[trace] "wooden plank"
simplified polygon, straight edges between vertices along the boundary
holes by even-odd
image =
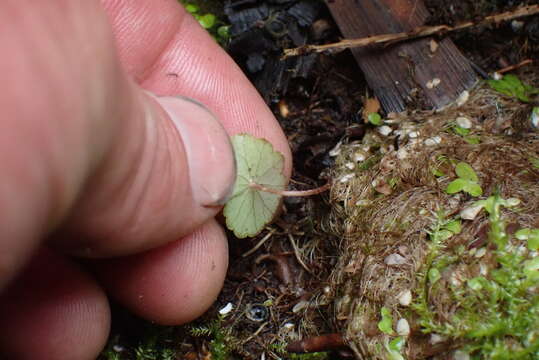
[[[467,60],[448,37],[439,41],[436,51],[432,52],[430,48],[431,38],[425,38],[378,48],[361,48],[351,49],[356,60],[364,73],[368,83],[387,112],[399,112],[405,110],[409,103],[419,104],[422,108],[440,108],[454,100],[465,90],[469,89],[477,80],[475,73]],[[429,13],[421,0],[325,0],[345,39],[346,38],[360,38],[368,36],[409,31],[415,27],[423,25]],[[433,78],[441,80],[437,86],[431,87]]]

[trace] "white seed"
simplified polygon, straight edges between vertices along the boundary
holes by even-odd
[[[474,220],[482,209],[483,209],[483,205],[472,205],[460,211],[460,215],[461,219],[468,220]]]
[[[406,149],[404,148],[400,148],[397,152],[397,158],[400,160],[402,160],[408,157],[408,153]]]
[[[425,145],[429,146],[433,146],[441,143],[442,139],[440,136],[434,136],[434,137],[427,139],[424,141]]]
[[[458,117],[456,118],[456,122],[460,128],[469,129],[472,127],[472,123],[468,118],[464,117]]]
[[[408,336],[410,333],[410,327],[408,321],[404,318],[400,318],[402,319],[399,319],[396,325],[396,330],[399,336]]]
[[[412,300],[412,295],[411,290],[407,289],[409,290],[405,290],[398,294],[398,300],[401,306],[408,306],[411,304]]]
[[[378,127],[378,132],[382,135],[384,136],[388,136],[392,131],[391,127],[387,126],[388,125],[385,125]]]
[[[402,255],[395,253],[388,255],[384,260],[385,264],[391,266],[397,265],[401,265],[406,263],[406,257],[405,259]]]
[[[433,345],[434,345],[443,341],[444,339],[440,335],[433,333],[432,332],[429,342]]]
[[[365,153],[361,151],[356,151],[353,155],[353,160],[357,163],[365,161],[367,157]]]
[[[511,27],[513,31],[517,33],[520,32],[520,29],[521,31],[524,25],[524,22],[519,20],[513,20],[511,23]]]
[[[343,175],[339,181],[342,183],[346,183],[347,182],[355,176],[354,172],[349,174]]]
[[[483,257],[486,253],[487,249],[485,247],[481,247],[483,248],[478,249],[474,255],[474,257],[479,258]]]
[[[497,72],[494,72],[492,77],[493,77],[494,80],[501,80],[503,77],[504,76]]]
[[[437,52],[435,51],[437,50],[439,46],[437,42],[433,39],[431,39],[429,43],[429,46],[431,53]]]
[[[469,92],[465,90],[460,94],[456,100],[456,105],[459,107],[463,105],[468,101],[469,97]]]
[[[288,322],[289,323],[285,323],[283,326],[285,329],[290,330],[294,328],[296,326],[292,323]]]
[[[355,164],[352,162],[347,162],[345,165],[345,167],[349,169],[349,170],[353,170],[355,168]]]
[[[411,138],[417,138],[419,136],[419,132],[417,131],[413,131],[409,132],[408,136]]]
[[[470,360],[470,357],[468,353],[461,350],[458,350],[454,352],[453,356],[453,360]]]
[[[231,312],[233,308],[233,304],[230,302],[229,302],[222,308],[218,311],[220,315],[225,315]]]

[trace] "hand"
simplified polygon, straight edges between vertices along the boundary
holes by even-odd
[[[0,354],[12,359],[94,359],[107,341],[110,319],[106,292],[139,315],[162,324],[180,324],[196,318],[212,304],[222,285],[227,265],[227,248],[225,234],[213,218],[231,189],[235,173],[233,158],[227,134],[247,132],[270,141],[286,158],[286,174],[290,174],[291,158],[286,139],[270,111],[235,64],[174,0],[109,0],[103,2],[84,0],[26,1],[5,0],[0,3],[0,76],[3,89],[0,93],[0,261]],[[82,267],[70,255],[89,258]],[[180,95],[197,100],[159,96]]]

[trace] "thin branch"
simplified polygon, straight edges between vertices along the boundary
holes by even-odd
[[[304,190],[280,190],[266,187],[262,185],[255,183],[250,183],[249,186],[254,189],[261,191],[270,193],[286,197],[303,197],[315,195],[319,194],[328,190],[331,186],[330,182],[320,187],[314,189]]]
[[[501,74],[512,71],[519,68],[533,63],[533,60],[531,59],[526,59],[517,64],[510,65],[501,69],[497,71],[496,72],[496,73]]]
[[[364,38],[354,39],[345,39],[340,42],[322,45],[305,45],[297,48],[285,49],[283,58],[302,55],[313,52],[322,52],[330,50],[343,50],[349,48],[363,47],[376,44],[383,44],[399,42],[414,39],[426,37],[433,35],[442,35],[471,27],[484,26],[494,23],[495,24],[505,21],[509,21],[518,18],[539,14],[539,5],[530,5],[521,7],[515,10],[485,17],[484,19],[478,22],[465,22],[452,27],[448,25],[428,26],[424,26],[418,27],[408,32],[376,35]]]
[[[276,229],[271,229],[255,246],[243,254],[242,253],[242,257],[246,257],[252,254],[262,246],[273,234],[274,232],[275,234]]]

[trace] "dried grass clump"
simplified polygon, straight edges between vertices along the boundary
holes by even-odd
[[[469,334],[473,322],[490,321],[492,303],[487,299],[480,300],[469,288],[469,280],[478,277],[491,278],[500,265],[501,249],[496,247],[489,238],[492,220],[484,209],[473,215],[475,201],[498,193],[501,199],[516,198],[521,202],[516,208],[503,208],[499,222],[509,235],[521,228],[539,228],[539,134],[529,121],[531,107],[482,86],[472,92],[467,102],[459,107],[454,105],[440,112],[417,112],[392,116],[390,121],[393,132],[388,136],[381,135],[378,128],[367,134],[361,142],[342,145],[333,174],[335,181],[331,193],[333,207],[326,229],[341,236],[341,254],[331,278],[331,291],[327,292],[333,301],[336,325],[344,330],[346,339],[359,359],[399,359],[389,353],[390,343],[398,334],[386,334],[379,329],[382,307],[390,309],[393,331],[399,330],[406,343],[401,352],[406,359],[423,359],[433,356],[446,359],[457,350],[465,349],[473,356],[480,351],[469,346],[477,340]],[[456,178],[455,165],[458,161],[468,163],[478,176],[483,195],[477,198],[462,192],[452,195],[445,193],[446,185]],[[506,251],[519,251],[524,258],[538,255],[527,250],[525,244],[512,236]],[[516,353],[525,346],[517,337],[505,336],[499,345]],[[526,341],[537,342],[539,352],[539,309],[533,308],[536,312],[529,315],[536,328]],[[539,304],[539,289],[531,287],[520,301]],[[451,222],[461,224],[460,232],[447,232]],[[456,130],[457,118],[461,124],[471,124],[469,131]],[[434,268],[439,272],[439,279],[429,279],[429,271]],[[493,340],[482,334],[484,342]]]

